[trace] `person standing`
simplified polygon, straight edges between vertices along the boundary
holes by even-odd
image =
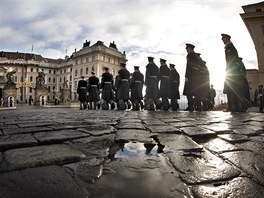
[[[158,81],[158,76],[159,70],[158,66],[154,63],[154,58],[152,57],[148,57],[148,63],[146,67],[145,80],[146,89],[145,102],[145,109],[147,110],[154,111],[156,105],[156,108],[157,110],[162,108],[162,103],[159,99],[158,94],[159,94]],[[155,106],[153,105],[155,104]]]
[[[77,94],[79,94],[80,108],[80,110],[83,110],[87,108],[87,82],[88,81],[84,80],[84,76],[81,76],[81,80],[79,80],[77,88]]]
[[[214,106],[215,104],[215,102],[216,92],[214,88],[213,84],[211,84],[209,94],[209,99]]]
[[[33,98],[30,94],[29,99],[29,105],[32,105],[33,103]]]
[[[113,75],[109,72],[109,68],[108,67],[104,67],[104,73],[102,74],[101,83],[102,94],[101,99],[103,100],[102,105],[102,109],[104,110],[108,110],[109,108],[109,104],[111,105],[111,109],[114,109],[115,107],[114,99],[113,86]]]
[[[188,107],[184,110],[187,111],[192,111],[195,109],[194,106],[194,96],[196,95],[197,81],[197,76],[199,76],[199,72],[200,58],[194,51],[195,46],[192,44],[187,43],[186,45],[187,57],[187,62],[185,76],[185,82],[183,92],[183,96],[184,94],[187,98],[188,102]]]
[[[89,100],[89,109],[96,109],[98,106],[98,110],[100,105],[99,104],[100,97],[99,96],[99,78],[95,76],[95,71],[94,73],[92,70],[91,75],[88,80],[88,84]]]
[[[264,95],[263,97],[264,93],[263,85],[259,85],[258,94],[259,108],[259,112],[262,113],[263,113],[264,105]]]
[[[160,86],[159,95],[162,99],[162,102],[163,110],[168,111],[169,107],[170,109],[170,104],[168,99],[170,95],[170,70],[166,63],[166,60],[164,59],[160,59],[160,67],[158,77],[158,81],[160,81]]]
[[[118,110],[125,110],[126,108],[129,109],[131,108],[131,105],[129,99],[129,85],[130,73],[126,68],[126,64],[124,63],[120,63],[120,69],[118,72],[118,76],[116,84],[117,94],[117,106]]]
[[[179,87],[180,83],[180,76],[176,69],[174,64],[170,64],[170,94],[171,104],[171,108],[174,112],[175,111],[179,109],[179,105],[177,100],[180,99]]]
[[[223,94],[227,94],[228,107],[227,111],[235,112],[239,112],[242,108],[241,99],[242,92],[241,87],[241,75],[240,66],[238,63],[240,62],[237,50],[236,49],[231,41],[231,36],[227,34],[221,34],[223,43],[225,44],[225,50],[226,68],[225,73],[226,71]]]
[[[143,101],[142,103],[143,96],[142,92],[144,81],[144,75],[140,72],[139,67],[140,66],[134,66],[134,72],[132,74],[130,84],[131,94],[130,101],[131,99],[133,109],[131,110],[140,110],[140,106],[142,110],[143,108]]]

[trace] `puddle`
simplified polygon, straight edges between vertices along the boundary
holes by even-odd
[[[129,143],[119,144],[118,144],[113,147],[109,149],[109,155],[108,157],[113,159],[114,158],[132,158],[147,155],[155,155],[159,153],[163,153],[165,146],[160,144],[146,144],[138,142],[127,142]],[[114,151],[115,149],[115,153]]]

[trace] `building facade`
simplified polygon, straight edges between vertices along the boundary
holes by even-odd
[[[240,15],[244,22],[249,32],[255,46],[256,51],[257,55],[258,65],[258,69],[251,69],[247,70],[247,78],[249,82],[250,87],[254,90],[260,85],[264,85],[264,1],[263,1],[259,3],[242,6],[244,13],[240,14]]]
[[[45,74],[45,84],[47,85],[48,93],[48,97],[47,95],[48,102],[54,102],[55,98],[60,98],[61,90],[63,87],[63,83],[67,81],[71,92],[71,101],[77,101],[77,93],[76,93],[78,82],[83,75],[87,80],[93,70],[99,78],[103,71],[103,67],[106,66],[110,68],[110,70],[114,76],[118,73],[120,61],[126,63],[126,55],[118,50],[114,42],[107,47],[102,41],[97,41],[94,45],[90,46],[90,42],[83,42],[83,48],[78,51],[76,50],[70,57],[66,56],[65,59],[55,59],[45,58],[40,55],[28,53],[10,52],[0,51],[0,92],[4,86],[6,81],[5,76],[6,72],[12,70],[16,69],[15,81],[17,85],[17,95],[18,103],[23,103],[28,102],[28,98],[32,95],[33,99],[35,95],[34,90],[36,83],[36,79],[39,70],[43,70]]]

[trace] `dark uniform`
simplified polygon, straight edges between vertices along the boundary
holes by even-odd
[[[101,83],[102,93],[102,97],[101,97],[103,101],[102,108],[104,110],[108,110],[109,108],[109,104],[111,105],[111,109],[114,109],[115,107],[114,101],[113,84],[113,75],[109,73],[109,69],[108,68],[104,68],[105,72],[102,74]]]
[[[184,93],[182,94],[187,96],[188,103],[188,107],[184,110],[193,111],[194,109],[194,96],[196,95],[198,86],[197,85],[198,81],[199,83],[199,76],[198,78],[199,72],[200,57],[193,51],[193,50],[195,46],[191,44],[186,44],[186,49],[189,50],[187,57],[187,63],[185,75],[185,83],[183,92]]]
[[[94,75],[96,73],[92,72],[91,71],[92,76],[90,78],[89,76],[88,83],[89,101],[89,108],[92,109],[96,109],[96,107],[99,107],[99,103],[100,99],[99,94],[99,78]]]
[[[79,95],[80,107],[81,111],[82,109],[86,109],[87,107],[87,81],[85,80],[84,79],[83,75],[81,78],[83,79],[81,80],[78,82],[77,92]]]
[[[144,81],[144,75],[139,71],[139,67],[138,66],[134,66],[135,70],[133,74],[132,72],[132,75],[130,83],[131,95],[130,99],[132,103],[133,109],[134,110],[138,110],[140,109],[139,104],[143,109],[143,105],[142,101],[143,97],[142,92]]]
[[[175,66],[174,64],[170,64],[170,93],[171,105],[171,109],[174,111],[179,109],[179,105],[177,100],[180,99],[179,87],[180,83],[180,76],[178,72],[176,71]]]
[[[166,60],[162,59],[160,59],[160,62],[161,64],[158,76],[158,80],[160,81],[160,86],[159,95],[162,99],[162,102],[163,110],[168,110],[170,108],[170,104],[168,99],[170,95],[170,70],[167,65],[166,62]]]
[[[226,34],[222,34],[222,40],[223,40],[225,44],[225,48],[226,68],[226,73],[223,93],[227,94],[228,106],[228,111],[235,112],[243,111],[242,110],[242,104],[241,100],[242,92],[241,86],[242,82],[241,73],[241,62],[239,58],[238,53],[232,42],[230,40],[230,36]]]
[[[124,110],[127,108],[129,109],[131,106],[130,102],[129,101],[129,84],[130,72],[125,68],[125,64],[121,63],[120,66],[122,67],[118,72],[118,76],[116,84],[117,88],[116,86],[117,92],[116,96],[117,102],[117,106],[119,110]],[[126,106],[127,104],[127,107]]]
[[[146,94],[145,109],[148,110],[155,110],[154,104],[155,102],[156,109],[160,109],[162,107],[162,103],[159,99],[158,79],[159,68],[158,67],[153,61],[154,58],[152,57],[148,57],[148,60],[149,62],[146,67],[145,81],[146,89]]]

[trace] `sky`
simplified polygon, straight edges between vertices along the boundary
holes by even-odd
[[[261,2],[261,0],[150,0],[28,0],[0,0],[0,51],[15,51],[39,54],[44,57],[58,59],[72,54],[75,49],[80,50],[86,39],[93,44],[100,40],[107,46],[114,40],[119,51],[125,51],[127,56],[127,67],[132,73],[134,65],[138,65],[143,73],[148,62],[146,57],[151,56],[155,57],[154,61],[159,67],[159,58],[166,59],[168,64],[173,62],[181,77],[181,90],[183,86],[186,64],[186,56],[185,43],[191,43],[195,45],[195,51],[200,53],[210,72],[211,82],[217,90],[223,88],[225,65],[224,45],[221,39],[221,32],[231,35],[231,39],[243,60],[247,69],[257,69],[257,59],[254,45],[240,14],[244,12],[241,6]]]

